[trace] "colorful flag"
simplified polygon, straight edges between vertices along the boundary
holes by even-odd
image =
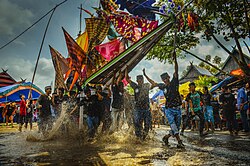
[[[112,41],[104,44],[99,45],[95,47],[98,52],[107,60],[109,61],[118,55],[122,52],[124,51],[124,45],[120,40],[116,39]]]
[[[138,39],[138,34],[136,37],[136,33],[138,33],[136,28],[141,28],[141,37],[145,36],[147,34],[158,26],[158,21],[152,21],[141,18],[136,17],[132,17],[129,15],[123,14],[117,15],[119,14],[114,14],[109,16],[109,19],[113,24],[117,32],[125,38],[133,42],[136,42]]]
[[[88,38],[88,34],[89,33],[86,32],[82,33],[82,34],[78,36],[76,40],[78,45],[81,47],[84,52],[87,52],[88,50],[88,43],[89,45],[88,41],[89,42]]]
[[[57,88],[61,87],[67,90],[67,87],[65,83],[64,82],[63,74],[64,74],[62,69],[62,65],[60,64],[64,64],[65,66],[65,62],[61,60],[63,59],[63,57],[59,52],[50,46],[49,46],[51,54],[52,60],[54,66],[55,72],[55,88]],[[60,62],[61,61],[63,62]]]
[[[66,43],[68,50],[69,56],[71,61],[70,68],[77,71],[80,75],[81,68],[83,64],[86,60],[87,59],[86,54],[82,49],[75,41],[67,32],[65,29],[63,29],[65,37]]]
[[[96,18],[97,17],[93,18],[85,18],[86,28],[87,34],[88,32],[89,46],[89,50],[87,51],[90,51],[97,45],[101,44],[107,35],[109,30],[110,25],[109,24],[105,19],[101,18]]]
[[[118,8],[118,5],[112,0],[102,0],[100,1],[103,9],[104,10],[109,13],[116,13]]]
[[[69,76],[70,73],[73,72],[73,78],[74,78],[70,86],[70,89],[68,90],[71,90],[78,79],[79,75],[81,74],[81,70],[83,65],[86,64],[87,60],[87,56],[85,52],[82,49],[75,41],[66,31],[67,30],[63,29],[65,37],[66,43],[67,46],[70,59],[69,68],[70,66],[70,72],[67,72],[66,75]],[[65,78],[66,80],[67,78],[67,77]]]

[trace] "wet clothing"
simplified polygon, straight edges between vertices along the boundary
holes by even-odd
[[[148,134],[149,130],[151,126],[151,119],[152,121],[151,112],[148,110],[142,110],[136,109],[134,113],[134,121],[135,129],[135,133],[138,138],[145,139]],[[144,122],[144,129],[143,127],[143,123],[141,122]]]
[[[27,109],[27,113],[25,121],[25,127],[26,129],[29,122],[30,125],[30,129],[32,129],[33,114],[34,112],[35,105],[34,104],[30,104]]]
[[[40,96],[37,102],[39,102],[37,103],[43,107],[40,108],[39,115],[39,131],[40,131],[44,134],[47,132],[45,131],[51,130],[53,125],[51,110],[51,104],[52,104],[50,96],[48,96],[45,94],[44,94]]]
[[[119,109],[123,108],[124,106],[124,92],[120,90],[119,89],[117,85],[115,84],[113,85],[112,86],[113,100],[112,104],[112,108]]]
[[[149,100],[149,96],[150,84],[146,83],[143,84],[139,86],[139,85],[132,81],[131,84],[130,84],[134,91],[135,97],[135,109],[142,110],[149,110],[149,104],[150,106]]]
[[[102,111],[102,105],[101,105],[97,95],[91,95],[89,98],[85,97],[81,100],[80,105],[80,106],[84,106],[84,109],[87,115],[91,117],[100,117],[100,115]]]
[[[158,84],[159,89],[162,90],[166,99],[166,102],[164,110],[166,116],[171,129],[169,133],[171,134],[169,135],[175,135],[179,134],[179,131],[181,123],[181,111],[180,106],[182,105],[182,101],[179,92],[179,84],[178,75],[174,74],[172,79],[169,85],[167,87],[167,85],[162,83]]]
[[[168,120],[169,126],[170,124],[171,130],[170,129],[169,134],[173,136],[174,135],[180,134],[179,133],[179,131],[181,123],[181,110],[179,109],[168,108],[167,110],[165,107],[165,114]]]
[[[65,96],[62,97],[56,96],[54,98],[54,105],[55,103],[54,108],[54,112],[56,117],[59,116],[60,113],[62,108],[62,104],[63,102],[68,100],[69,99]]]
[[[158,86],[160,90],[162,90],[166,99],[166,103],[165,106],[166,108],[170,108],[179,107],[182,103],[181,98],[179,92],[179,82],[178,77],[174,76],[176,75],[174,74],[169,86],[165,85],[166,84],[161,83],[156,86]]]
[[[202,110],[201,103],[203,95],[201,92],[196,91],[193,93],[189,93],[186,98],[186,100],[188,103],[191,99],[193,106],[193,111],[196,112],[200,111]],[[190,109],[192,108],[189,108],[190,112],[192,111]]]
[[[102,106],[101,101],[98,100],[98,96],[96,95],[92,95],[89,97],[85,97],[81,100],[80,105],[80,106],[84,106],[84,111],[86,112],[87,116],[88,134],[89,137],[92,138],[94,137],[97,129],[100,123],[100,118],[99,118],[103,108],[103,104]]]
[[[151,122],[152,118],[150,110],[149,96],[150,84],[146,83],[139,85],[134,82],[131,82],[130,86],[134,89],[135,97],[135,110],[133,114],[134,115],[134,119],[135,133],[137,137],[141,139],[145,139],[151,126]],[[144,129],[142,125],[144,121]]]
[[[40,108],[39,117],[47,118],[45,117],[51,117],[51,103],[52,105],[51,100],[52,99],[48,96],[44,94],[40,96],[37,102],[43,107]]]

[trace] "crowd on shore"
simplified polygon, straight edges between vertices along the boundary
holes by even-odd
[[[189,92],[187,96],[180,95],[179,90],[178,70],[177,67],[171,81],[167,72],[160,75],[163,83],[157,83],[147,76],[145,69],[143,69],[143,75],[136,76],[136,82],[132,81],[128,74],[127,70],[118,73],[118,78],[114,77],[117,75],[115,72],[111,85],[104,87],[99,85],[94,87],[88,86],[84,88],[78,87],[78,91],[72,91],[66,92],[64,88],[57,88],[53,94],[51,86],[45,87],[45,94],[41,95],[37,101],[26,99],[24,95],[20,95],[21,102],[17,105],[13,102],[7,103],[2,112],[2,116],[5,117],[6,125],[11,122],[12,127],[15,116],[19,124],[19,131],[23,131],[23,127],[32,129],[32,123],[34,120],[34,113],[37,113],[37,118],[39,132],[46,136],[53,126],[53,122],[59,117],[62,111],[62,105],[67,103],[68,107],[67,112],[71,117],[72,122],[79,125],[79,120],[80,108],[83,108],[84,119],[84,123],[87,127],[87,133],[89,142],[97,136],[97,131],[101,131],[101,134],[112,134],[117,131],[122,130],[122,126],[125,124],[134,131],[135,136],[138,140],[143,141],[147,138],[149,130],[162,124],[168,124],[171,129],[168,134],[163,137],[163,142],[168,146],[168,140],[171,136],[175,137],[178,142],[178,147],[184,148],[180,135],[184,135],[185,129],[198,130],[201,137],[214,132],[216,128],[229,130],[231,136],[237,135],[240,130],[244,132],[249,132],[249,113],[250,89],[249,82],[245,82],[244,86],[238,89],[237,94],[233,94],[228,86],[224,85],[221,89],[221,93],[216,96],[211,94],[206,86],[203,88],[203,92],[197,91],[195,83],[189,83]],[[164,104],[160,104],[157,99],[149,97],[149,90],[157,86],[164,94],[166,101]],[[125,78],[134,91],[134,95],[130,95],[126,90],[122,81]],[[238,112],[240,115],[240,121],[235,117]],[[144,83],[144,77],[146,78],[149,83]]]

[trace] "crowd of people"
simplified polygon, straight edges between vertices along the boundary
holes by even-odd
[[[201,137],[214,132],[215,128],[226,128],[230,133],[230,135],[237,135],[240,129],[236,116],[237,110],[240,114],[241,124],[244,132],[249,132],[249,115],[250,87],[248,81],[244,87],[240,88],[235,96],[227,85],[223,86],[220,94],[216,96],[210,93],[207,87],[204,87],[202,92],[196,90],[196,86],[193,82],[189,84],[189,93],[185,97],[179,93],[178,65],[175,60],[175,71],[170,81],[169,73],[164,73],[160,76],[163,83],[157,83],[147,76],[145,68],[142,75],[138,75],[135,82],[130,79],[126,68],[125,72],[113,73],[114,75],[111,85],[104,87],[99,85],[94,87],[87,86],[83,90],[79,86],[77,91],[71,91],[67,93],[64,88],[59,88],[52,94],[52,90],[51,86],[45,86],[45,94],[41,95],[37,101],[26,99],[24,95],[20,95],[21,101],[18,108],[15,103],[10,103],[5,106],[3,113],[6,120],[6,126],[10,121],[13,127],[13,118],[18,110],[19,131],[21,131],[24,124],[26,129],[30,124],[30,131],[32,128],[34,110],[38,110],[38,129],[44,136],[52,129],[54,120],[59,117],[61,113],[63,103],[68,104],[68,115],[70,113],[72,122],[79,125],[79,118],[80,108],[83,108],[85,117],[86,131],[90,141],[94,139],[99,131],[103,134],[111,134],[121,130],[125,123],[129,129],[133,129],[135,136],[138,140],[143,141],[147,138],[149,131],[157,125],[166,124],[165,118],[170,127],[169,133],[163,137],[163,141],[167,146],[170,136],[175,137],[178,143],[177,147],[184,148],[180,135],[184,135],[184,131],[188,127],[193,130],[198,130]],[[149,90],[157,86],[164,94],[166,101],[163,107],[159,105],[153,98],[149,99]],[[134,91],[134,95],[130,95],[126,90],[122,81],[125,78]],[[145,77],[149,83],[143,82]]]

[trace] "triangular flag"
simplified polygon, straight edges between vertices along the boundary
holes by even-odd
[[[84,52],[87,52],[88,50],[88,43],[89,45],[88,41],[89,43],[88,38],[88,34],[89,33],[86,32],[82,33],[82,34],[78,36],[76,40],[78,45],[82,48]]]
[[[71,90],[73,86],[76,82],[78,78],[81,73],[82,65],[86,64],[87,62],[87,56],[85,52],[82,49],[75,41],[67,32],[63,27],[64,34],[65,36],[66,44],[67,46],[70,59],[70,67],[71,71],[75,71],[73,77],[74,78],[69,90]]]
[[[67,86],[65,85],[63,76],[63,72],[62,68],[61,63],[63,64],[66,63],[62,61],[60,64],[60,62],[63,58],[63,56],[56,50],[50,46],[49,46],[51,54],[52,60],[54,66],[55,72],[55,88],[57,88],[61,87],[67,90]]]
[[[88,34],[89,44],[89,51],[91,51],[94,47],[95,46],[101,44],[107,35],[109,30],[110,25],[111,24],[107,23],[106,19],[100,18],[96,18],[97,17],[93,18],[85,18],[86,30]]]

